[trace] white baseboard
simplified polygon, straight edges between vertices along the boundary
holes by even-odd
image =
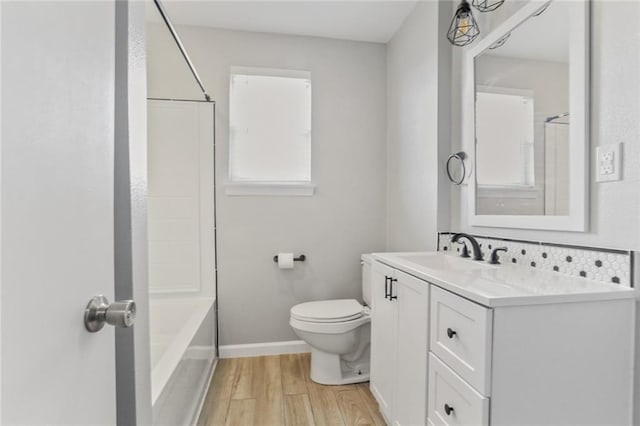
[[[229,345],[223,345],[219,347],[220,358],[229,358],[248,357],[268,355],[276,355],[296,353],[303,353],[310,352],[310,348],[307,343],[301,340],[297,340],[295,341],[270,342],[251,344]]]

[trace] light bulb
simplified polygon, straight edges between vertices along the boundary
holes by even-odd
[[[466,15],[461,18],[459,22],[457,34],[456,36],[459,37],[466,35],[468,33],[472,26],[468,15]]]

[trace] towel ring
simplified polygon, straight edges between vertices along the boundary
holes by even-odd
[[[455,185],[461,185],[464,181],[467,172],[465,163],[466,153],[461,151],[450,155],[446,163],[446,171],[448,179]],[[454,159],[459,161],[462,171],[461,175],[459,179],[454,179],[450,168],[452,160]]]

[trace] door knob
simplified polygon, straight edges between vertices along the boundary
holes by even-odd
[[[108,300],[105,296],[99,295],[90,300],[85,310],[84,317],[84,323],[88,332],[96,332],[102,329],[105,323],[118,327],[128,328],[134,324],[136,315],[136,303],[132,300],[118,301],[110,304]]]

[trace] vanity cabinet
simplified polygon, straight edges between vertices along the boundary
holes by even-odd
[[[430,425],[490,425],[495,426],[534,425],[632,425],[632,394],[634,301],[630,299],[589,302],[558,303],[488,308],[435,286],[431,286],[429,378],[428,385],[428,421]]]
[[[414,425],[426,423],[427,400],[428,313],[429,301],[429,287],[424,281],[377,262],[374,265],[374,275],[372,285],[372,300],[373,306],[371,348],[371,374],[370,385],[372,392],[379,403],[379,409],[391,425]]]
[[[521,272],[514,269],[499,269],[442,255],[428,254],[420,258],[410,253],[402,256],[395,254],[379,254],[373,266],[370,388],[389,424],[396,425],[506,426],[629,425],[633,424],[633,401],[636,298],[634,290],[567,277],[560,277],[534,271]],[[456,272],[440,272],[449,267]]]

